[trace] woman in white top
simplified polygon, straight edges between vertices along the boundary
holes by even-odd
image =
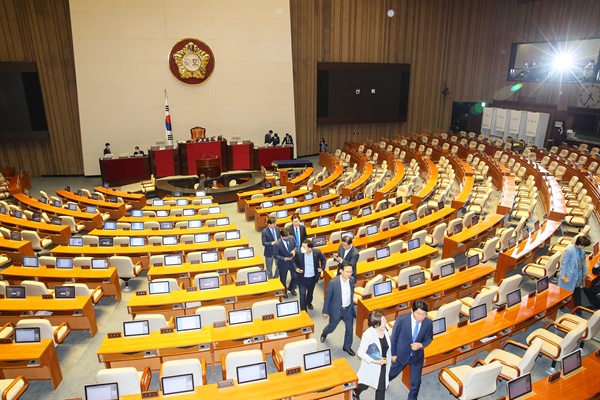
[[[387,320],[384,313],[381,309],[377,309],[370,312],[368,319],[368,327],[363,334],[359,348],[357,352],[361,360],[361,364],[358,374],[358,387],[353,393],[353,400],[358,400],[361,392],[365,390],[370,386],[376,389],[376,400],[381,400],[385,399],[385,393],[386,389],[389,384],[389,372],[391,365],[387,360],[391,360],[391,354],[390,335],[387,328]]]

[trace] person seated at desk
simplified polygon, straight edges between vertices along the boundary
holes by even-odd
[[[135,150],[133,154],[133,156],[145,156],[145,153],[141,150],[140,150],[139,146],[135,146]]]
[[[338,276],[342,267],[342,261],[346,261],[352,266],[353,270],[353,276],[356,280],[357,272],[357,263],[359,258],[359,254],[357,249],[352,245],[352,238],[349,236],[344,236],[341,240],[337,255],[334,255],[334,260],[338,262]]]
[[[103,151],[104,156],[105,155],[112,154],[110,147],[110,143],[105,143],[105,147]]]

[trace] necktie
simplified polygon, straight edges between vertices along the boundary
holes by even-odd
[[[297,226],[295,229],[295,233],[297,234],[295,234],[297,246],[298,250],[299,249],[301,244],[300,241],[299,229]]]
[[[271,232],[274,239],[275,240],[277,240],[277,235],[276,237],[275,231],[272,227],[271,230]]]
[[[418,321],[415,325],[412,337],[413,343],[415,342],[419,331],[419,327],[420,323]]]

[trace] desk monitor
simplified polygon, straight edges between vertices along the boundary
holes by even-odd
[[[262,271],[257,271],[249,272],[247,275],[248,284],[252,284],[261,283],[267,282],[267,275],[265,270],[260,270]]]
[[[56,268],[59,269],[73,269],[73,259],[71,258],[56,258]]]
[[[164,256],[164,264],[165,266],[169,266],[182,265],[182,254],[169,254]]]
[[[226,231],[225,234],[225,239],[228,240],[239,240],[241,237],[240,230],[233,230],[229,231]]]
[[[377,224],[373,224],[366,227],[366,234],[369,236],[373,235],[378,233],[378,226]]]
[[[202,224],[202,221],[200,220],[190,220],[188,221],[187,222],[187,227],[191,229],[194,228],[201,228]]]
[[[103,384],[85,385],[85,400],[118,400],[119,398],[118,383],[107,383]]]
[[[511,307],[517,304],[521,303],[521,289],[517,289],[507,294],[507,301],[506,305],[507,307]]]
[[[562,358],[561,362],[562,366],[563,377],[564,377],[577,370],[581,368],[582,364],[581,355],[581,349],[578,349],[573,352],[569,354]]]
[[[104,229],[107,230],[116,230],[116,221],[105,221],[104,224]]]
[[[156,212],[156,216],[159,217],[168,217],[169,213],[167,210],[157,210]]]
[[[253,258],[254,256],[254,248],[252,247],[247,247],[243,248],[237,249],[237,258],[240,259],[244,259]]]
[[[424,271],[423,271],[413,274],[409,275],[409,287],[414,287],[425,283],[425,276]]]
[[[177,332],[192,330],[200,330],[202,326],[201,323],[201,315],[197,314],[191,314],[193,315],[176,316],[175,320],[175,324]]]
[[[409,223],[414,222],[417,220],[417,216],[416,213],[411,213],[410,215],[409,213],[408,219]]]
[[[91,262],[91,268],[94,269],[108,269],[108,260],[104,258],[93,258]]]
[[[326,226],[330,224],[330,220],[329,217],[320,217],[317,222],[317,226],[321,227],[322,226]]]
[[[186,206],[190,203],[189,202],[187,199],[177,199],[176,201],[176,205],[179,206]]]
[[[326,210],[331,208],[332,207],[332,203],[329,201],[325,202],[323,202],[320,206],[321,210]]]
[[[433,335],[437,335],[446,332],[446,321],[445,317],[441,317],[432,321],[432,325]]]
[[[26,290],[25,286],[8,285],[10,286],[6,286],[5,292],[6,294],[6,298],[17,299],[25,299],[26,297]]]
[[[300,311],[299,306],[299,302],[297,301],[288,301],[290,302],[277,303],[276,305],[276,309],[277,317],[280,318],[288,316],[295,315],[299,314]]]
[[[93,193],[91,196],[92,200],[94,200],[98,201],[100,199],[98,193]]]
[[[328,196],[330,192],[331,191],[327,188],[323,189],[322,190],[321,196]]]
[[[201,200],[201,204],[204,205],[212,204],[212,198],[208,197],[203,197]]]
[[[83,238],[81,237],[75,237],[71,236],[70,238],[69,236],[69,246],[73,246],[82,247],[83,245]]]
[[[479,263],[479,254],[474,254],[476,255],[469,256],[467,259],[467,264],[468,268],[471,268],[477,266]]]
[[[549,286],[549,281],[548,276],[543,277],[536,281],[536,288],[537,294],[539,294],[547,290]]]
[[[486,318],[487,316],[487,308],[485,303],[478,306],[472,307],[469,310],[469,319],[470,323],[474,323],[475,322]]]
[[[41,216],[42,218],[41,214],[35,213],[33,213],[32,216],[32,221],[35,222],[41,222]]]
[[[352,214],[349,212],[346,212],[342,213],[340,218],[342,223],[350,220],[352,219]]]
[[[201,262],[203,263],[207,263],[218,262],[219,260],[219,253],[216,251],[207,251],[202,253],[201,254]]]
[[[77,204],[73,203],[69,203],[68,205],[68,209],[72,211],[77,211]]]
[[[457,223],[459,224],[454,225],[453,232],[453,234],[457,234],[461,232],[463,228],[463,225],[461,223]]]
[[[510,249],[514,247],[515,247],[516,243],[516,238],[514,237],[510,237],[508,240],[508,249]]]
[[[117,203],[118,201],[118,197],[116,196],[111,196],[113,195],[109,196],[109,202],[113,203]]]
[[[230,224],[229,217],[223,217],[221,218],[217,218],[216,221],[216,226],[226,226]]]
[[[261,363],[239,366],[236,368],[236,372],[238,385],[266,380],[267,376],[266,362],[261,362]]]
[[[199,234],[195,234],[194,237],[194,242],[197,243],[206,243],[210,241],[210,235],[207,233],[201,233]]]
[[[131,337],[135,336],[150,335],[149,324],[149,320],[138,320],[136,321],[129,321],[123,322],[123,329],[125,337]]]
[[[307,214],[311,212],[311,210],[310,206],[304,206],[300,208],[299,213],[299,214],[304,215],[302,214]]]
[[[355,197],[356,200],[362,200],[364,197],[364,193],[362,192],[358,192]]]
[[[190,374],[186,374],[171,376],[165,376],[161,377],[161,383],[163,397],[164,396],[175,394],[186,393],[191,393],[195,391],[194,384],[193,373],[188,373]]]
[[[381,203],[379,211],[384,211],[388,209],[389,208],[389,204],[386,200],[385,202]]]
[[[183,193],[180,191],[174,191],[172,194],[173,197],[182,197]]]
[[[444,201],[440,201],[439,203],[438,201],[438,210],[440,210],[444,208]]]
[[[195,197],[202,197],[206,196],[206,192],[204,191],[196,191],[195,193]]]
[[[475,215],[474,214],[471,218],[471,225],[473,226],[477,224],[478,224],[479,220],[479,216]]]
[[[102,237],[100,238],[99,239],[99,247],[113,247],[114,243],[114,238],[110,237]]]
[[[403,200],[402,196],[398,196],[400,197],[396,197],[395,200],[396,205],[400,205],[403,201]]]
[[[354,239],[354,232],[352,231],[344,231],[340,233],[340,238],[342,238],[346,236],[351,237],[349,238]]]
[[[131,230],[144,230],[144,223],[142,222],[133,222],[129,225],[131,226]]]
[[[164,201],[161,199],[154,199],[153,202],[153,206],[164,206]]]
[[[187,208],[182,210],[182,216],[194,216],[195,214],[195,210],[193,209]]]
[[[159,229],[162,230],[172,230],[174,227],[174,223],[171,221],[163,221],[159,223]]]
[[[141,210],[133,209],[135,210],[131,210],[131,216],[134,217],[139,218],[143,217],[143,211]]]
[[[410,239],[408,242],[408,250],[412,250],[416,249],[420,247],[420,239],[418,238],[414,238],[416,239]]]
[[[44,197],[42,197],[41,196],[40,201],[43,204],[47,204],[48,202],[48,198]],[[4,215],[6,212],[5,210]]]
[[[272,182],[265,182],[264,185],[264,189],[267,189],[272,188],[273,184]]]
[[[535,220],[537,221],[534,221],[534,229],[535,231],[539,230],[540,226],[540,224],[539,220]]]
[[[229,325],[234,325],[246,323],[251,323],[253,319],[252,316],[252,312],[251,308],[244,308],[246,309],[230,310],[228,312],[228,317]]]
[[[442,278],[446,277],[455,273],[455,267],[453,262],[441,266],[440,269],[440,274]]]
[[[97,213],[97,208],[93,206],[86,206],[86,211],[87,213],[91,213],[93,214]]]
[[[313,247],[318,247],[323,246],[327,244],[326,236],[317,236],[312,239]]]
[[[350,198],[349,196],[345,196],[340,199],[340,205],[345,205],[349,203],[350,202]]]
[[[374,285],[374,296],[376,297],[388,294],[392,292],[392,281],[387,281],[381,282]]]
[[[131,247],[140,246],[145,246],[145,238],[143,237],[131,237],[130,240],[130,245]]]
[[[591,256],[593,257],[598,254],[598,253],[600,249],[600,243],[597,241],[593,244],[592,249]]]
[[[76,297],[75,288],[74,286],[55,286],[54,291],[54,297],[57,299],[73,299]]]
[[[203,290],[218,289],[220,288],[220,280],[219,276],[210,276],[212,277],[207,277],[199,278],[199,290]]]
[[[425,216],[428,216],[432,214],[432,209],[430,208],[426,208],[424,212]]]
[[[176,236],[163,236],[162,239],[162,244],[165,245],[177,245],[178,243],[178,237]]]
[[[265,209],[266,208],[272,208],[274,206],[274,202],[272,201],[265,201],[261,203],[261,208]]]
[[[332,362],[331,357],[331,349],[325,349],[319,351],[303,354],[304,362],[304,370],[308,371],[319,368],[330,366]]]
[[[360,210],[362,211],[361,214],[363,216],[367,216],[371,214],[372,212],[372,211],[371,207],[365,207]]]
[[[387,247],[377,248],[376,251],[376,259],[380,259],[385,258],[390,256],[390,250],[389,246],[385,246]]]
[[[522,240],[528,240],[529,236],[530,236],[529,231],[527,228],[524,228],[522,231],[521,236]]]
[[[295,202],[295,198],[293,197],[289,197],[284,199],[284,204],[287,205],[294,204]]]
[[[31,267],[36,268],[39,266],[39,262],[38,257],[32,256],[23,256],[22,259],[22,263],[23,267]]]
[[[531,374],[528,373],[507,382],[507,388],[508,400],[515,400],[532,392]]]
[[[25,328],[15,327],[14,330],[14,343],[38,343],[41,341],[40,328],[38,327]]]
[[[61,226],[62,225],[62,221],[60,217],[52,217],[51,222],[52,226],[53,225]]]
[[[281,218],[287,218],[288,216],[288,210],[278,210],[280,211],[276,211],[276,218],[280,219]]]
[[[59,200],[53,200],[53,205],[56,207],[60,208],[62,205],[61,201]]]
[[[279,196],[283,194],[283,193],[282,189],[275,189],[275,191],[274,189],[272,193],[273,195],[274,196]]]
[[[399,226],[399,222],[397,218],[396,220],[395,218],[391,220],[390,219],[389,225],[389,229],[394,229],[398,227]]]

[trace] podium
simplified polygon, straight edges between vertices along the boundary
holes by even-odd
[[[221,174],[221,161],[219,157],[213,157],[215,158],[199,159],[196,160],[196,168],[198,176],[205,175],[206,178],[218,178]]]
[[[215,141],[209,141],[192,143],[184,142],[179,143],[179,151],[181,163],[181,174],[186,175],[196,175],[197,171],[196,160],[218,158],[219,162],[220,170],[224,172],[228,171],[228,161],[226,145],[228,141],[224,140],[217,140]]]

